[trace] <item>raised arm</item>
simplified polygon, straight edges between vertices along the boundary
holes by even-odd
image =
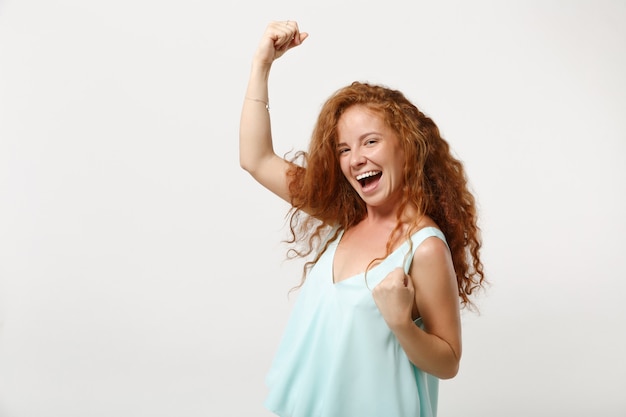
[[[280,57],[288,50],[301,44],[309,34],[300,32],[297,23],[292,21],[271,22],[267,27],[253,58],[248,84],[241,114],[239,136],[239,154],[241,167],[250,173],[258,182],[271,191],[288,202],[290,202],[286,172],[291,164],[275,153],[272,140],[269,107],[268,81],[271,67],[274,61]]]

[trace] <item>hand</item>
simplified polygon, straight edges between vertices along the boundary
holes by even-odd
[[[271,64],[288,50],[301,44],[308,37],[308,33],[299,31],[298,24],[294,21],[277,21],[269,23],[262,37],[256,53],[255,59],[264,64]]]
[[[392,331],[397,328],[406,324],[412,322],[412,310],[415,299],[415,290],[411,278],[406,274],[402,268],[398,267],[389,273],[372,291],[372,295],[377,306],[383,317]]]

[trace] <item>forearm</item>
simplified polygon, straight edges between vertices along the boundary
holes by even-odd
[[[253,174],[260,164],[266,159],[275,156],[272,140],[270,119],[268,105],[269,101],[268,86],[268,81],[271,65],[254,62],[250,73],[249,80],[242,108],[239,133],[239,154],[241,167]]]
[[[433,334],[428,333],[416,325],[412,322],[407,322],[402,325],[392,329],[409,360],[417,367],[423,371],[442,379],[446,379],[453,378],[458,372],[460,361],[460,351],[457,353],[447,341]]]

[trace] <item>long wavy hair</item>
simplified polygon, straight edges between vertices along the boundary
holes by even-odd
[[[292,244],[288,257],[310,258],[305,264],[301,284],[303,283],[310,268],[320,257],[329,244],[338,237],[340,230],[346,230],[362,221],[367,214],[366,205],[341,172],[337,150],[337,125],[342,114],[351,106],[362,105],[380,115],[384,121],[397,135],[405,152],[403,194],[397,213],[398,221],[387,244],[387,257],[392,251],[393,237],[404,231],[407,240],[417,229],[421,216],[426,215],[433,219],[444,234],[450,249],[462,306],[471,305],[470,295],[484,284],[485,277],[480,257],[481,241],[475,198],[469,190],[463,164],[451,154],[450,146],[441,136],[436,124],[407,99],[401,92],[384,86],[355,82],[333,93],[323,106],[313,131],[308,151],[297,152],[291,159],[292,165],[288,175],[292,207],[287,215],[290,235],[286,242]],[[408,225],[400,219],[408,206],[417,207],[417,215]],[[332,229],[336,232],[326,240],[325,237]]]

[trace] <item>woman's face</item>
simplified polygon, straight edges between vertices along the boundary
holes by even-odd
[[[355,105],[348,108],[339,119],[337,127],[338,139],[337,147],[338,157],[341,169],[346,178],[368,206],[377,207],[392,207],[400,201],[403,176],[404,152],[394,131],[387,126],[380,115],[364,106]]]

